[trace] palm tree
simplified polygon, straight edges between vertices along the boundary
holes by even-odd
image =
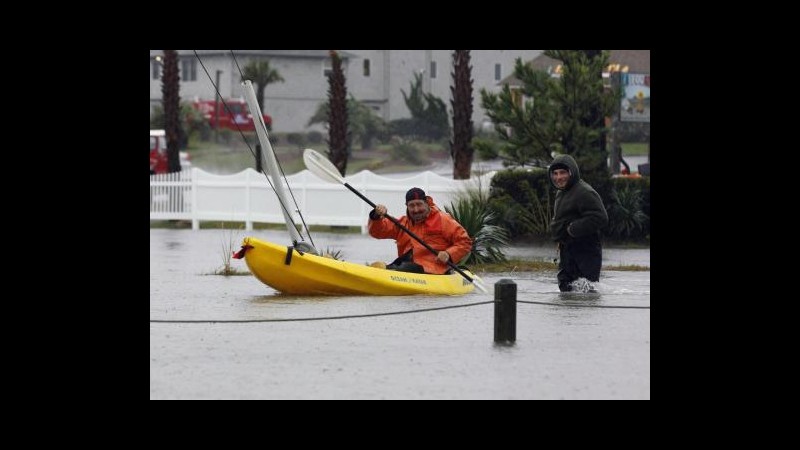
[[[332,71],[329,75],[329,88],[328,93],[330,109],[329,122],[329,158],[339,171],[342,176],[345,176],[348,156],[348,127],[347,94],[344,75],[342,69],[341,58],[336,51],[331,50],[330,55],[332,59]]]
[[[180,102],[179,91],[180,87],[178,63],[178,55],[176,50],[164,50],[164,57],[162,77],[162,95],[163,107],[165,118],[165,131],[167,142],[167,154],[168,172],[179,172],[181,169],[179,155],[179,145],[181,132],[179,116],[180,110]]]
[[[264,92],[267,86],[272,83],[285,81],[277,70],[271,68],[268,60],[252,60],[246,65],[242,71],[241,81],[250,80],[256,85],[256,96],[260,111],[263,116],[264,113]],[[260,144],[256,144],[256,171],[262,172],[262,149]],[[272,131],[272,126],[271,122],[264,121],[268,131]]]
[[[244,67],[241,81],[248,79],[252,81],[256,86],[256,96],[259,107],[262,114],[264,113],[264,91],[269,84],[285,81],[276,69],[272,69],[268,60],[252,60]]]
[[[376,115],[368,106],[357,100],[350,94],[347,102],[348,120],[348,124],[351,142],[360,141],[362,150],[370,149],[375,139],[378,139],[386,133],[386,124],[384,120]],[[317,109],[312,117],[308,121],[307,126],[311,126],[315,124],[325,124],[329,123],[329,104],[327,101],[319,104]]]
[[[470,59],[470,50],[454,50],[453,57],[454,72],[452,73],[454,84],[451,88],[453,115],[453,138],[451,142],[451,155],[454,164],[453,179],[469,179],[474,150],[471,144],[473,133],[472,113],[473,109],[472,85]]]

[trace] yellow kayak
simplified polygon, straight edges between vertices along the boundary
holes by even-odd
[[[320,295],[461,295],[473,291],[474,285],[458,273],[444,275],[422,274],[393,271],[322,257],[306,252],[302,253],[295,249],[247,236],[243,241],[242,248],[247,266],[256,278],[267,285],[281,292],[289,294]],[[471,272],[464,270],[471,277],[475,277]]]

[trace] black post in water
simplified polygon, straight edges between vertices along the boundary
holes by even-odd
[[[255,170],[259,173],[263,171],[262,164],[262,151],[261,146],[260,144],[256,144],[256,168]]]
[[[510,279],[502,279],[495,284],[494,326],[494,339],[495,343],[513,343],[516,339],[516,315],[517,285]]]

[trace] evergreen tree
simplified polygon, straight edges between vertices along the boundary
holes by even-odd
[[[182,131],[180,121],[180,100],[179,93],[180,85],[178,63],[178,54],[176,50],[164,50],[163,68],[162,75],[162,97],[165,122],[165,131],[167,143],[167,158],[168,172],[178,172],[181,170],[179,154],[179,147]]]
[[[424,93],[422,89],[422,74],[414,73],[414,80],[410,84],[410,93],[401,90],[405,102],[412,116],[410,120],[399,119],[395,124],[397,134],[406,135],[411,134],[432,140],[442,139],[448,136],[450,132],[449,119],[446,104],[439,98],[430,93]]]
[[[453,115],[453,138],[451,142],[451,155],[454,164],[453,179],[470,179],[474,150],[471,144],[473,133],[473,124],[472,119],[473,105],[470,54],[470,50],[455,50],[453,54],[453,62],[454,70],[452,74],[453,80],[453,86],[451,86]]]
[[[492,94],[481,90],[482,106],[495,124],[495,128],[504,144],[502,148],[496,149],[482,148],[478,150],[485,156],[499,156],[504,158],[509,165],[523,165],[546,166],[551,161],[553,152],[573,155],[581,168],[582,178],[592,185],[606,201],[609,197],[609,173],[606,161],[608,152],[604,147],[606,129],[603,118],[615,114],[619,92],[603,89],[602,70],[608,63],[609,52],[596,50],[546,50],[544,54],[563,63],[560,77],[554,77],[544,71],[533,69],[517,58],[513,75],[523,83],[520,90],[512,91],[506,84],[500,94]]]
[[[330,55],[332,59],[332,70],[328,77],[329,81],[328,102],[330,106],[329,123],[329,151],[328,155],[330,160],[337,168],[343,177],[345,175],[349,151],[348,130],[347,93],[344,74],[342,68],[341,58],[336,51],[331,50]]]

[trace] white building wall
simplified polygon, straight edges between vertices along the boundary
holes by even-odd
[[[348,61],[348,69],[345,75],[348,93],[353,95],[356,99],[371,107],[375,113],[386,120],[388,116],[388,97],[386,87],[388,74],[385,63],[387,50],[362,50],[354,51],[346,50],[345,52],[357,55]],[[369,76],[364,75],[364,60],[370,60],[370,71]]]
[[[401,91],[409,92],[414,73],[423,73],[423,90],[440,97],[451,110],[452,50],[343,50],[347,92],[371,107],[386,121],[410,117]],[[320,103],[327,101],[328,80],[322,73],[326,58],[314,57],[268,56],[271,66],[277,70],[286,81],[269,85],[265,91],[265,111],[273,117],[274,132],[303,132],[312,130],[325,131],[322,126],[307,127],[307,123]],[[543,50],[471,50],[473,86],[473,123],[477,126],[488,119],[480,104],[480,88],[495,92],[499,90],[495,76],[495,64],[501,64],[500,80],[513,73],[514,59],[518,57],[527,62],[539,55]],[[213,80],[217,70],[221,70],[220,91],[225,98],[242,96],[237,66],[228,52],[217,55],[201,55],[202,60]],[[197,97],[203,99],[214,99],[214,89],[198,61],[196,81],[181,81],[180,97],[185,102]],[[161,80],[152,80],[152,58],[150,72],[150,96],[151,106],[161,102]],[[370,59],[370,76],[364,76],[363,65],[364,59]],[[236,55],[240,66],[244,67],[252,57]],[[192,51],[179,51],[181,58],[196,59]],[[431,78],[430,64],[433,60],[438,68],[436,78]],[[151,57],[161,54],[161,50],[152,50]]]
[[[387,104],[383,117],[386,121],[411,117],[401,91],[409,92],[414,73],[423,73],[423,91],[432,93],[444,101],[451,111],[452,57],[453,50],[343,50],[360,58],[371,58],[372,75],[367,83],[361,75],[362,61],[355,57],[350,65],[351,69],[347,77],[349,90],[359,101],[379,99]],[[513,73],[515,59],[520,58],[525,62],[533,59],[541,54],[543,50],[472,50],[470,54],[471,58],[473,85],[473,123],[478,126],[488,118],[480,104],[480,88],[492,92],[499,92],[498,82]],[[436,78],[431,78],[430,62],[436,62]],[[500,78],[495,79],[495,64],[501,64]],[[353,73],[353,67],[357,68],[358,74]]]

